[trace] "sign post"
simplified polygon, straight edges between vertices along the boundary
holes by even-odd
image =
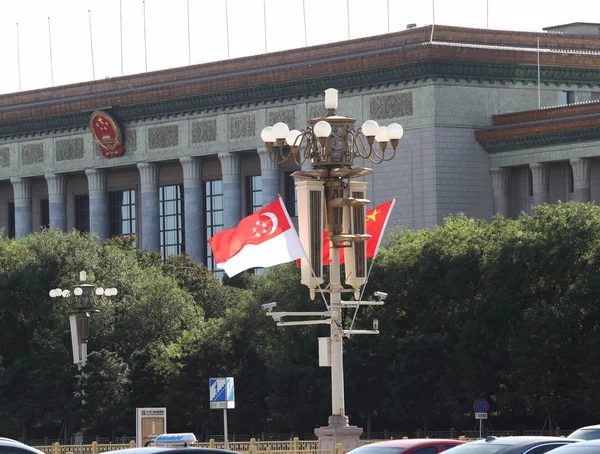
[[[235,408],[235,404],[234,381],[233,377],[221,377],[217,378],[209,378],[209,391],[210,409],[223,409],[224,429],[224,444],[225,449],[229,449],[228,440],[227,415],[227,409],[231,409]]]
[[[489,404],[486,399],[481,398],[474,401],[473,407],[475,414],[475,419],[479,421],[479,438],[483,438],[483,429],[482,431],[483,420],[488,418]]]

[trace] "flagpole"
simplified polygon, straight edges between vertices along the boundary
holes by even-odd
[[[121,75],[125,74],[124,73],[123,58],[123,32],[122,11],[122,0],[120,0],[119,3],[119,12],[120,34],[120,49]]]
[[[188,37],[188,65],[191,65],[191,38],[190,17],[190,4],[189,0],[187,0],[187,17]]]
[[[388,29],[388,33],[390,33],[390,7],[389,0],[387,0],[387,15]]]
[[[92,27],[91,16],[91,12],[92,11],[88,10],[89,31],[90,36],[90,40],[91,56],[92,68],[93,80],[95,80],[95,72],[94,55],[93,46]]]
[[[225,0],[225,12],[226,26],[226,30],[227,50],[227,57],[229,60],[230,56],[230,50],[229,35],[229,31],[228,12],[228,4],[227,0]]]
[[[19,36],[19,32],[18,21],[16,24],[16,28],[17,48],[17,53],[18,69],[18,73],[19,91],[21,91],[21,76],[20,55],[20,49]]]
[[[303,0],[302,5],[303,3],[303,10],[304,32],[305,44],[305,48],[307,45],[307,37],[306,18],[306,13],[305,0]]]
[[[264,27],[265,53],[267,53],[267,25],[266,6],[266,0],[263,0],[263,19]]]
[[[347,0],[347,27],[348,39],[350,39],[350,4],[350,0]]]
[[[48,26],[49,46],[50,67],[51,79],[51,86],[54,86],[53,69],[52,51],[51,38],[51,32],[50,17],[48,17]]]
[[[149,71],[148,70],[147,61],[147,51],[146,30],[146,13],[145,0],[143,0],[143,22],[144,42],[144,47],[145,67],[145,72]]]

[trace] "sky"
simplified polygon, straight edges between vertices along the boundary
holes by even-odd
[[[600,0],[498,0],[144,0],[0,0],[0,94],[36,89],[157,70],[260,54],[404,30],[408,24],[428,25],[432,23],[480,28],[542,32],[543,27],[574,22],[600,22]]]

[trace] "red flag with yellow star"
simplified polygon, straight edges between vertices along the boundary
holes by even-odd
[[[366,240],[366,254],[367,258],[371,258],[375,257],[383,238],[383,233],[387,225],[391,212],[396,201],[395,198],[366,212],[366,233],[372,236]],[[330,261],[329,252],[329,243],[326,231],[323,231],[323,264],[328,266]],[[340,248],[340,264],[344,264],[344,248]]]

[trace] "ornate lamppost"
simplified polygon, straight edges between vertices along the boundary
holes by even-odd
[[[325,117],[312,119],[304,130],[291,130],[284,122],[265,127],[260,134],[271,160],[278,164],[291,161],[301,166],[302,170],[292,173],[296,181],[299,235],[308,257],[301,262],[302,284],[308,286],[313,300],[317,291],[330,294],[326,312],[273,312],[274,302],[263,306],[280,326],[322,324],[330,324],[330,337],[319,339],[320,365],[331,366],[332,415],[328,419],[328,426],[315,429],[321,449],[331,449],[339,442],[347,449],[357,447],[362,429],[350,425],[345,413],[342,339],[353,334],[378,334],[375,320],[373,330],[344,330],[342,320],[342,310],[366,305],[383,304],[383,297],[376,301],[358,301],[361,287],[366,283],[367,273],[366,240],[371,236],[366,233],[366,181],[354,181],[373,172],[371,168],[353,167],[354,158],[361,158],[377,164],[394,159],[403,130],[399,124],[393,123],[386,127],[380,126],[373,120],[366,120],[361,127],[355,128],[355,119],[337,115],[338,91],[331,88],[325,91],[325,106],[327,113]],[[329,239],[330,272],[329,285],[323,289],[323,228],[327,232]],[[285,316],[321,316],[321,320],[283,321]],[[339,252],[344,247],[345,265],[345,279],[342,285]],[[341,293],[353,293],[356,301],[342,301]]]
[[[92,314],[99,311],[94,309],[95,305],[95,298],[98,296],[105,296],[109,297],[117,295],[118,292],[116,288],[105,288],[86,283],[87,275],[86,271],[80,271],[79,276],[81,283],[71,290],[58,288],[50,290],[49,295],[53,298],[61,297],[65,299],[69,310],[70,326],[73,354],[73,362],[81,369],[85,366],[87,358],[87,345],[89,333],[89,322]]]

